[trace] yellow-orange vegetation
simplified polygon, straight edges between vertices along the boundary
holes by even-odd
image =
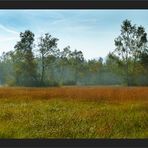
[[[70,99],[96,101],[111,101],[115,102],[120,101],[120,102],[127,101],[144,101],[145,103],[148,102],[148,87],[65,87],[45,88],[18,88],[14,87],[16,88],[0,88],[0,98],[7,98],[11,99],[15,98],[22,99],[54,99],[52,98]]]

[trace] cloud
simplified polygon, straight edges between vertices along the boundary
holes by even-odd
[[[13,41],[18,39],[18,37],[1,37],[0,35],[0,42],[4,42]]]
[[[18,35],[19,33],[18,32],[13,30],[6,27],[1,24],[0,25],[0,29],[1,29],[9,33]]]
[[[15,44],[19,38],[19,32],[16,31],[12,29],[10,29],[11,27],[10,28],[3,26],[5,25],[0,24],[0,53],[4,52],[4,51],[6,52],[13,49],[13,48]]]

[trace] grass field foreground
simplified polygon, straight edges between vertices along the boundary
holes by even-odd
[[[148,87],[80,87],[61,87],[57,88],[0,88],[0,138],[148,138]]]

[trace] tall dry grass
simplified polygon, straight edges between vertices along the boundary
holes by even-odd
[[[148,102],[148,87],[69,87],[49,88],[25,88],[21,87],[23,88],[0,88],[0,99],[4,98],[15,99],[13,98],[24,99],[52,99],[56,98],[67,99],[83,100],[92,101],[107,101],[114,102],[139,101],[144,101],[145,103]]]

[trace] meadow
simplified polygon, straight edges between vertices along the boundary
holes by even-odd
[[[103,87],[64,87],[42,88],[8,87],[0,87],[0,138],[69,138],[148,138],[148,87]]]

